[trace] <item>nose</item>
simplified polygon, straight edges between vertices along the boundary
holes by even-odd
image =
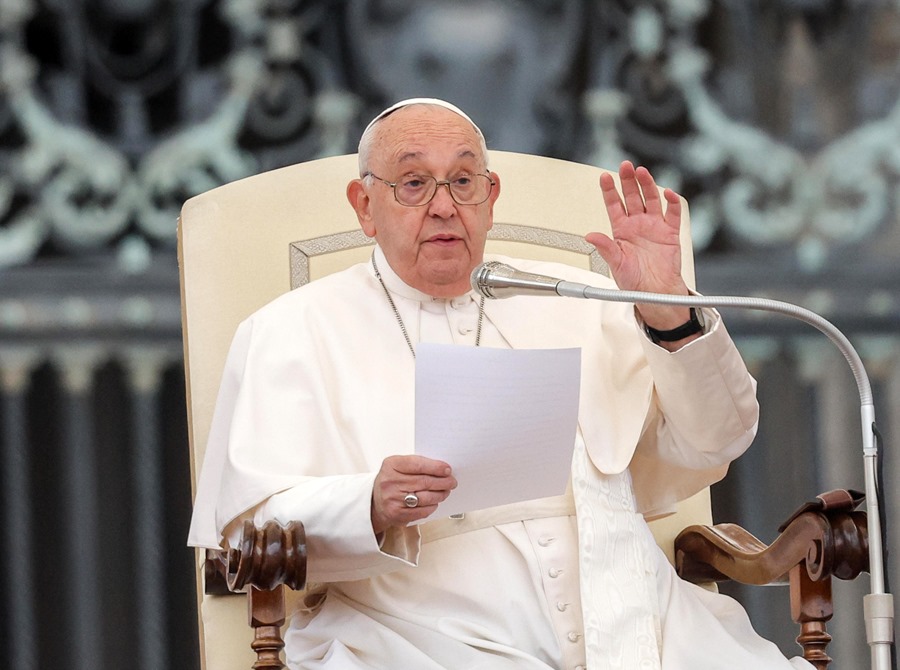
[[[429,204],[429,214],[442,218],[449,218],[456,212],[456,204],[452,197],[447,183],[441,183],[437,185],[437,189],[432,199]]]

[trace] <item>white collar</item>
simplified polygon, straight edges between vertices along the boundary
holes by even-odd
[[[386,287],[391,293],[410,300],[425,303],[450,300],[456,303],[461,302],[476,301],[475,292],[471,290],[461,296],[450,299],[434,297],[407,284],[397,275],[387,260],[382,249],[376,244],[373,252],[379,272]]]

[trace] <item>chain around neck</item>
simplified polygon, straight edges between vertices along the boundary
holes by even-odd
[[[405,325],[393,299],[380,273],[373,253],[371,258],[371,262],[375,275],[381,286],[392,309],[408,347],[414,359],[416,358],[415,350],[412,343]],[[485,297],[483,295],[479,303],[475,347],[480,346],[480,342],[483,322]]]

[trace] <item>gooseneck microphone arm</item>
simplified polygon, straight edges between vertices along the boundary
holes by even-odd
[[[737,308],[774,312],[798,319],[816,328],[831,340],[848,362],[857,386],[860,402],[869,550],[870,593],[864,597],[864,613],[868,643],[871,651],[872,670],[891,670],[894,616],[893,598],[886,590],[885,567],[877,469],[878,451],[875,439],[875,415],[871,385],[862,361],[854,347],[842,332],[825,318],[803,307],[771,299],[731,296],[682,296],[601,288],[521,271],[502,263],[490,261],[476,267],[471,276],[472,289],[487,298],[501,298],[523,295],[572,297],[616,302],[657,304],[690,307]]]

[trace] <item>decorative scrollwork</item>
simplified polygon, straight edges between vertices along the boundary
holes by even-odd
[[[897,167],[899,87],[881,74],[896,67],[899,45],[880,28],[900,22],[900,11],[875,3],[772,2],[762,13],[740,3],[664,0],[647,4],[622,1],[595,8],[594,20],[606,40],[596,42],[591,57],[598,71],[585,95],[586,116],[595,129],[594,151],[586,157],[594,164],[611,165],[624,153],[655,165],[663,183],[686,191],[691,198],[692,228],[695,248],[702,251],[722,232],[737,244],[767,248],[792,244],[803,269],[819,270],[833,248],[869,241],[898,209],[897,187],[900,177]],[[879,49],[861,50],[857,46],[873,39]]]
[[[438,3],[372,0],[282,1],[211,0],[68,3],[39,1],[5,3],[0,23],[0,160],[6,169],[0,174],[0,267],[27,262],[46,249],[72,255],[138,239],[148,246],[172,247],[178,208],[188,197],[222,183],[295,162],[351,151],[360,126],[385,103],[405,96],[438,95],[464,106],[485,130],[493,148],[549,154],[611,167],[627,156],[651,165],[658,180],[690,198],[694,246],[699,252],[718,245],[741,249],[788,247],[805,270],[820,270],[837,247],[870,245],[900,208],[900,85],[894,77],[900,44],[887,27],[900,24],[900,10],[884,3],[843,0],[820,2],[782,0],[757,11],[739,2],[685,0],[614,0],[597,4],[580,0],[485,0],[476,12],[463,0]]]
[[[347,150],[348,131],[358,110],[355,98],[342,90],[334,56],[316,47],[317,36],[332,29],[330,4],[193,0],[177,3],[146,2],[121,4],[94,0],[85,7],[63,3],[13,3],[0,10],[0,161],[17,167],[0,175],[0,267],[25,263],[49,245],[64,253],[94,252],[123,239],[168,247],[175,246],[175,223],[181,204],[192,195],[266,169]],[[42,41],[26,40],[29,33],[42,33]],[[71,57],[64,63],[53,55],[64,52]],[[10,150],[2,152],[10,138],[17,138]]]

